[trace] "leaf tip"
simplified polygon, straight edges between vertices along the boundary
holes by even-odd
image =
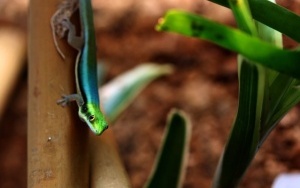
[[[163,31],[167,29],[165,28],[164,27],[165,20],[162,16],[161,18],[159,18],[156,27],[155,25],[155,30],[158,31]]]

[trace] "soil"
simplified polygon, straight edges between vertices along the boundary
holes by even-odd
[[[159,33],[154,30],[154,26],[166,10],[172,8],[179,8],[195,12],[228,25],[235,26],[234,20],[229,10],[205,1],[181,1],[177,0],[155,1],[122,1],[110,0],[109,2],[102,0],[94,1],[97,41],[99,52],[99,58],[103,59],[107,68],[107,82],[121,73],[145,62],[154,62],[160,64],[172,64],[175,68],[175,72],[171,75],[160,78],[152,83],[145,89],[119,118],[112,128],[115,133],[119,147],[119,151],[133,187],[138,188],[143,186],[149,174],[161,142],[168,113],[172,108],[177,108],[186,112],[191,119],[192,125],[192,133],[187,170],[184,184],[184,188],[210,187],[220,155],[225,144],[237,109],[238,89],[236,54],[204,41],[167,33]],[[270,187],[276,176],[284,172],[300,172],[300,134],[299,107],[295,107],[283,119],[270,135],[256,156],[241,183],[241,187],[248,188],[263,188]],[[10,99],[3,118],[0,122],[0,187],[26,187],[26,172],[27,100],[27,75],[25,69],[21,76],[15,90]],[[300,14],[300,1],[281,1],[278,3]],[[286,46],[292,45],[291,40],[285,39]],[[2,6],[8,6],[4,2]]]

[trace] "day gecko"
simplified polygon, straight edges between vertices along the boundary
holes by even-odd
[[[91,0],[71,0],[67,1],[64,1],[52,17],[51,23],[55,46],[60,55],[64,58],[64,55],[59,48],[56,37],[63,38],[68,31],[67,39],[69,44],[78,51],[75,67],[75,74],[77,94],[65,95],[56,103],[64,107],[71,101],[76,101],[79,108],[78,113],[81,120],[85,122],[96,135],[99,135],[108,128],[108,125],[104,115],[101,110],[99,105],[99,101],[97,77],[97,62],[96,49],[95,34],[93,20],[93,13],[91,4]],[[75,26],[71,23],[70,18],[76,10],[79,10],[80,21],[81,25],[81,36],[76,36]]]

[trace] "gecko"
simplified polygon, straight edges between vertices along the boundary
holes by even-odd
[[[78,114],[81,120],[87,124],[93,133],[100,135],[108,128],[108,124],[103,113],[100,108],[97,78],[97,61],[96,50],[95,33],[93,19],[93,13],[91,4],[91,0],[65,0],[60,5],[54,14],[51,19],[51,27],[55,46],[60,56],[65,60],[65,56],[59,47],[57,40],[57,38],[62,38],[66,36],[69,45],[78,51],[75,64],[75,77],[77,94],[63,95],[62,98],[57,101],[58,104],[64,107],[72,101],[76,101],[78,108]],[[75,26],[71,23],[70,18],[78,9],[79,13],[81,28],[81,36],[76,36]]]

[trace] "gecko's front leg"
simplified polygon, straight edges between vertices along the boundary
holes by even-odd
[[[70,95],[63,95],[61,99],[57,100],[57,104],[62,106],[63,107],[67,106],[70,102],[76,101],[76,102],[79,107],[83,105],[84,103],[84,102],[81,95],[79,94],[72,94]]]

